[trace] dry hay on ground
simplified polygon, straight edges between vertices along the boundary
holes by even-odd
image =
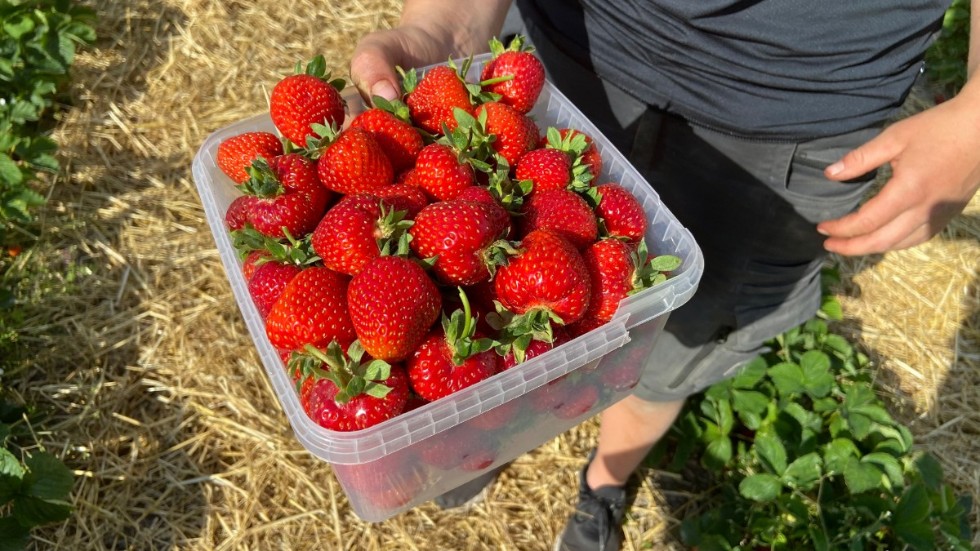
[[[397,20],[399,1],[313,1],[102,0],[89,2],[98,9],[99,43],[78,57],[71,93],[75,103],[55,134],[66,160],[64,174],[50,186],[43,244],[26,262],[45,263],[56,271],[80,268],[70,294],[54,297],[35,313],[25,344],[38,351],[37,366],[23,392],[56,410],[53,422],[39,438],[45,447],[63,456],[79,475],[74,494],[75,514],[68,523],[38,532],[36,543],[40,549],[309,549],[548,550],[575,497],[576,471],[594,440],[596,423],[588,422],[521,458],[504,473],[483,504],[466,513],[443,512],[428,504],[379,524],[362,523],[351,512],[327,465],[308,454],[293,436],[267,382],[232,297],[191,178],[191,158],[209,132],[263,110],[269,88],[297,61],[322,52],[333,70],[342,74],[356,38]],[[881,369],[881,389],[897,397],[920,443],[940,457],[958,491],[980,497],[974,439],[980,431],[978,304],[978,211],[975,204],[937,239],[914,251],[843,262],[845,328],[872,351]],[[626,549],[671,547],[669,531],[677,524],[652,482],[643,483],[632,511]]]

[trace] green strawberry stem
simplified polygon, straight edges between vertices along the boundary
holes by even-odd
[[[447,345],[450,349],[452,362],[458,366],[463,364],[466,359],[491,349],[500,344],[493,340],[485,338],[474,339],[476,327],[476,320],[473,315],[469,301],[462,287],[457,287],[462,305],[462,310],[456,309],[449,318],[443,313],[442,320],[442,325]]]
[[[309,343],[303,348],[304,353],[316,360],[319,365],[308,364],[303,364],[303,375],[327,379],[334,383],[338,389],[334,399],[338,404],[344,404],[354,397],[364,394],[383,399],[392,389],[382,383],[390,377],[391,365],[382,360],[374,359],[366,363],[361,362],[365,352],[359,341],[355,341],[349,346],[346,355],[335,339],[327,347],[325,352]],[[329,366],[325,371],[318,365]]]

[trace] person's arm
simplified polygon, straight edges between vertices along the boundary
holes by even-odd
[[[841,181],[855,178],[887,163],[891,163],[892,175],[881,191],[854,212],[841,218],[820,223],[816,229],[828,237],[824,245],[828,251],[846,255],[870,254],[913,247],[927,240],[940,231],[965,208],[980,186],[980,76],[976,75],[980,62],[980,0],[972,0],[971,6],[971,32],[968,62],[968,80],[957,96],[932,108],[891,125],[877,137],[849,153],[824,172],[829,179]]]
[[[390,100],[397,97],[399,81],[395,69],[396,65],[405,68],[422,66],[445,61],[450,57],[463,57],[489,50],[488,41],[501,30],[511,0],[475,0],[467,1],[425,0],[406,0],[398,25],[394,29],[372,32],[360,40],[351,59],[351,78],[363,97],[368,100],[376,94]]]

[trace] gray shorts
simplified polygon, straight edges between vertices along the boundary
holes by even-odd
[[[866,193],[874,174],[846,183],[832,182],[823,177],[823,168],[881,131],[876,128],[795,143],[754,140],[723,134],[651,108],[603,80],[561,52],[530,26],[515,29],[529,36],[548,69],[549,77],[644,174],[668,209],[691,231],[705,256],[705,268],[697,291],[690,301],[671,313],[648,359],[634,395],[650,401],[672,401],[694,394],[731,375],[762,351],[765,341],[813,317],[821,302],[820,272],[827,255],[814,225],[819,221],[835,218],[854,210]]]

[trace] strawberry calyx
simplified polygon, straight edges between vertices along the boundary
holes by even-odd
[[[497,37],[492,37],[489,42],[489,46],[493,59],[508,51],[533,53],[535,50],[534,46],[527,42],[523,35],[518,34],[514,36],[506,47]]]
[[[334,122],[327,125],[317,123],[310,126],[312,133],[307,138],[306,146],[298,150],[299,153],[306,156],[312,160],[319,159],[330,144],[331,145],[338,137],[342,131]]]
[[[514,244],[506,239],[498,239],[479,252],[482,263],[486,266],[492,280],[495,275],[498,267],[506,264],[509,258],[518,254],[518,250],[514,246]]]
[[[391,376],[391,364],[379,359],[370,359],[365,361],[365,351],[359,342],[355,340],[348,348],[345,354],[337,341],[333,340],[324,351],[308,343],[301,351],[294,352],[290,358],[290,369],[299,373],[298,387],[302,386],[303,382],[310,377],[329,380],[339,389],[333,399],[339,404],[345,404],[355,397],[362,395],[367,395],[377,398],[384,398],[392,389],[383,383]]]
[[[296,239],[287,229],[283,230],[286,237],[286,243],[259,232],[250,225],[246,224],[242,229],[230,232],[232,243],[240,258],[244,260],[252,251],[258,250],[267,253],[256,261],[257,265],[271,261],[276,261],[302,267],[311,265],[321,260],[313,250],[309,234],[300,239]]]
[[[635,269],[633,276],[633,285],[631,290],[627,292],[628,296],[654,286],[667,280],[672,272],[679,268],[682,262],[680,258],[674,255],[658,255],[651,259],[645,241],[641,239],[636,248],[631,254]]]
[[[451,353],[451,359],[454,365],[458,366],[463,364],[466,359],[496,347],[499,343],[493,339],[483,338],[475,338],[477,320],[472,312],[469,301],[463,289],[458,287],[459,296],[461,300],[462,309],[456,309],[449,317],[443,313],[441,323],[447,345]]]
[[[553,343],[555,339],[554,324],[564,325],[562,319],[549,309],[541,307],[530,309],[522,314],[517,314],[509,310],[499,302],[494,300],[495,312],[488,314],[486,319],[487,323],[499,332],[499,343],[496,347],[497,353],[506,357],[508,353],[512,354],[517,364],[523,363],[526,358],[526,352],[532,341],[540,341],[548,343]]]
[[[392,100],[388,100],[380,96],[373,96],[372,101],[374,106],[393,115],[398,119],[411,124],[410,109],[408,105],[399,99]]]
[[[276,197],[285,193],[285,189],[277,176],[270,166],[267,160],[263,157],[257,157],[246,169],[249,178],[239,186],[243,193],[257,197],[264,198]]]
[[[304,74],[316,77],[331,85],[339,92],[343,91],[347,84],[346,80],[342,78],[332,78],[331,73],[327,71],[326,61],[324,55],[316,55],[304,66],[301,62],[297,62],[293,72],[296,74]]]
[[[458,162],[470,164],[477,172],[490,173],[493,169],[493,165],[487,161],[493,158],[494,152],[491,144],[494,139],[493,135],[487,134],[485,127],[485,115],[481,114],[482,121],[461,108],[456,108],[453,113],[457,123],[456,129],[451,130],[443,123],[443,135],[434,141],[450,148],[456,153]]]
[[[384,201],[380,201],[380,208],[381,214],[375,224],[375,238],[381,256],[408,256],[410,249],[409,245],[410,237],[407,232],[414,224],[413,220],[406,219],[407,211],[399,210],[389,206]]]
[[[488,189],[494,198],[508,213],[512,217],[520,215],[525,197],[533,190],[533,180],[515,180],[510,177],[510,165],[503,157],[497,156],[497,166],[489,173],[488,182]]]
[[[590,145],[584,134],[577,132],[568,132],[563,137],[561,133],[556,127],[549,127],[546,131],[546,147],[564,152],[572,159],[571,176],[568,188],[580,194],[586,193],[591,189],[594,178],[589,165],[585,163],[584,153]]]

